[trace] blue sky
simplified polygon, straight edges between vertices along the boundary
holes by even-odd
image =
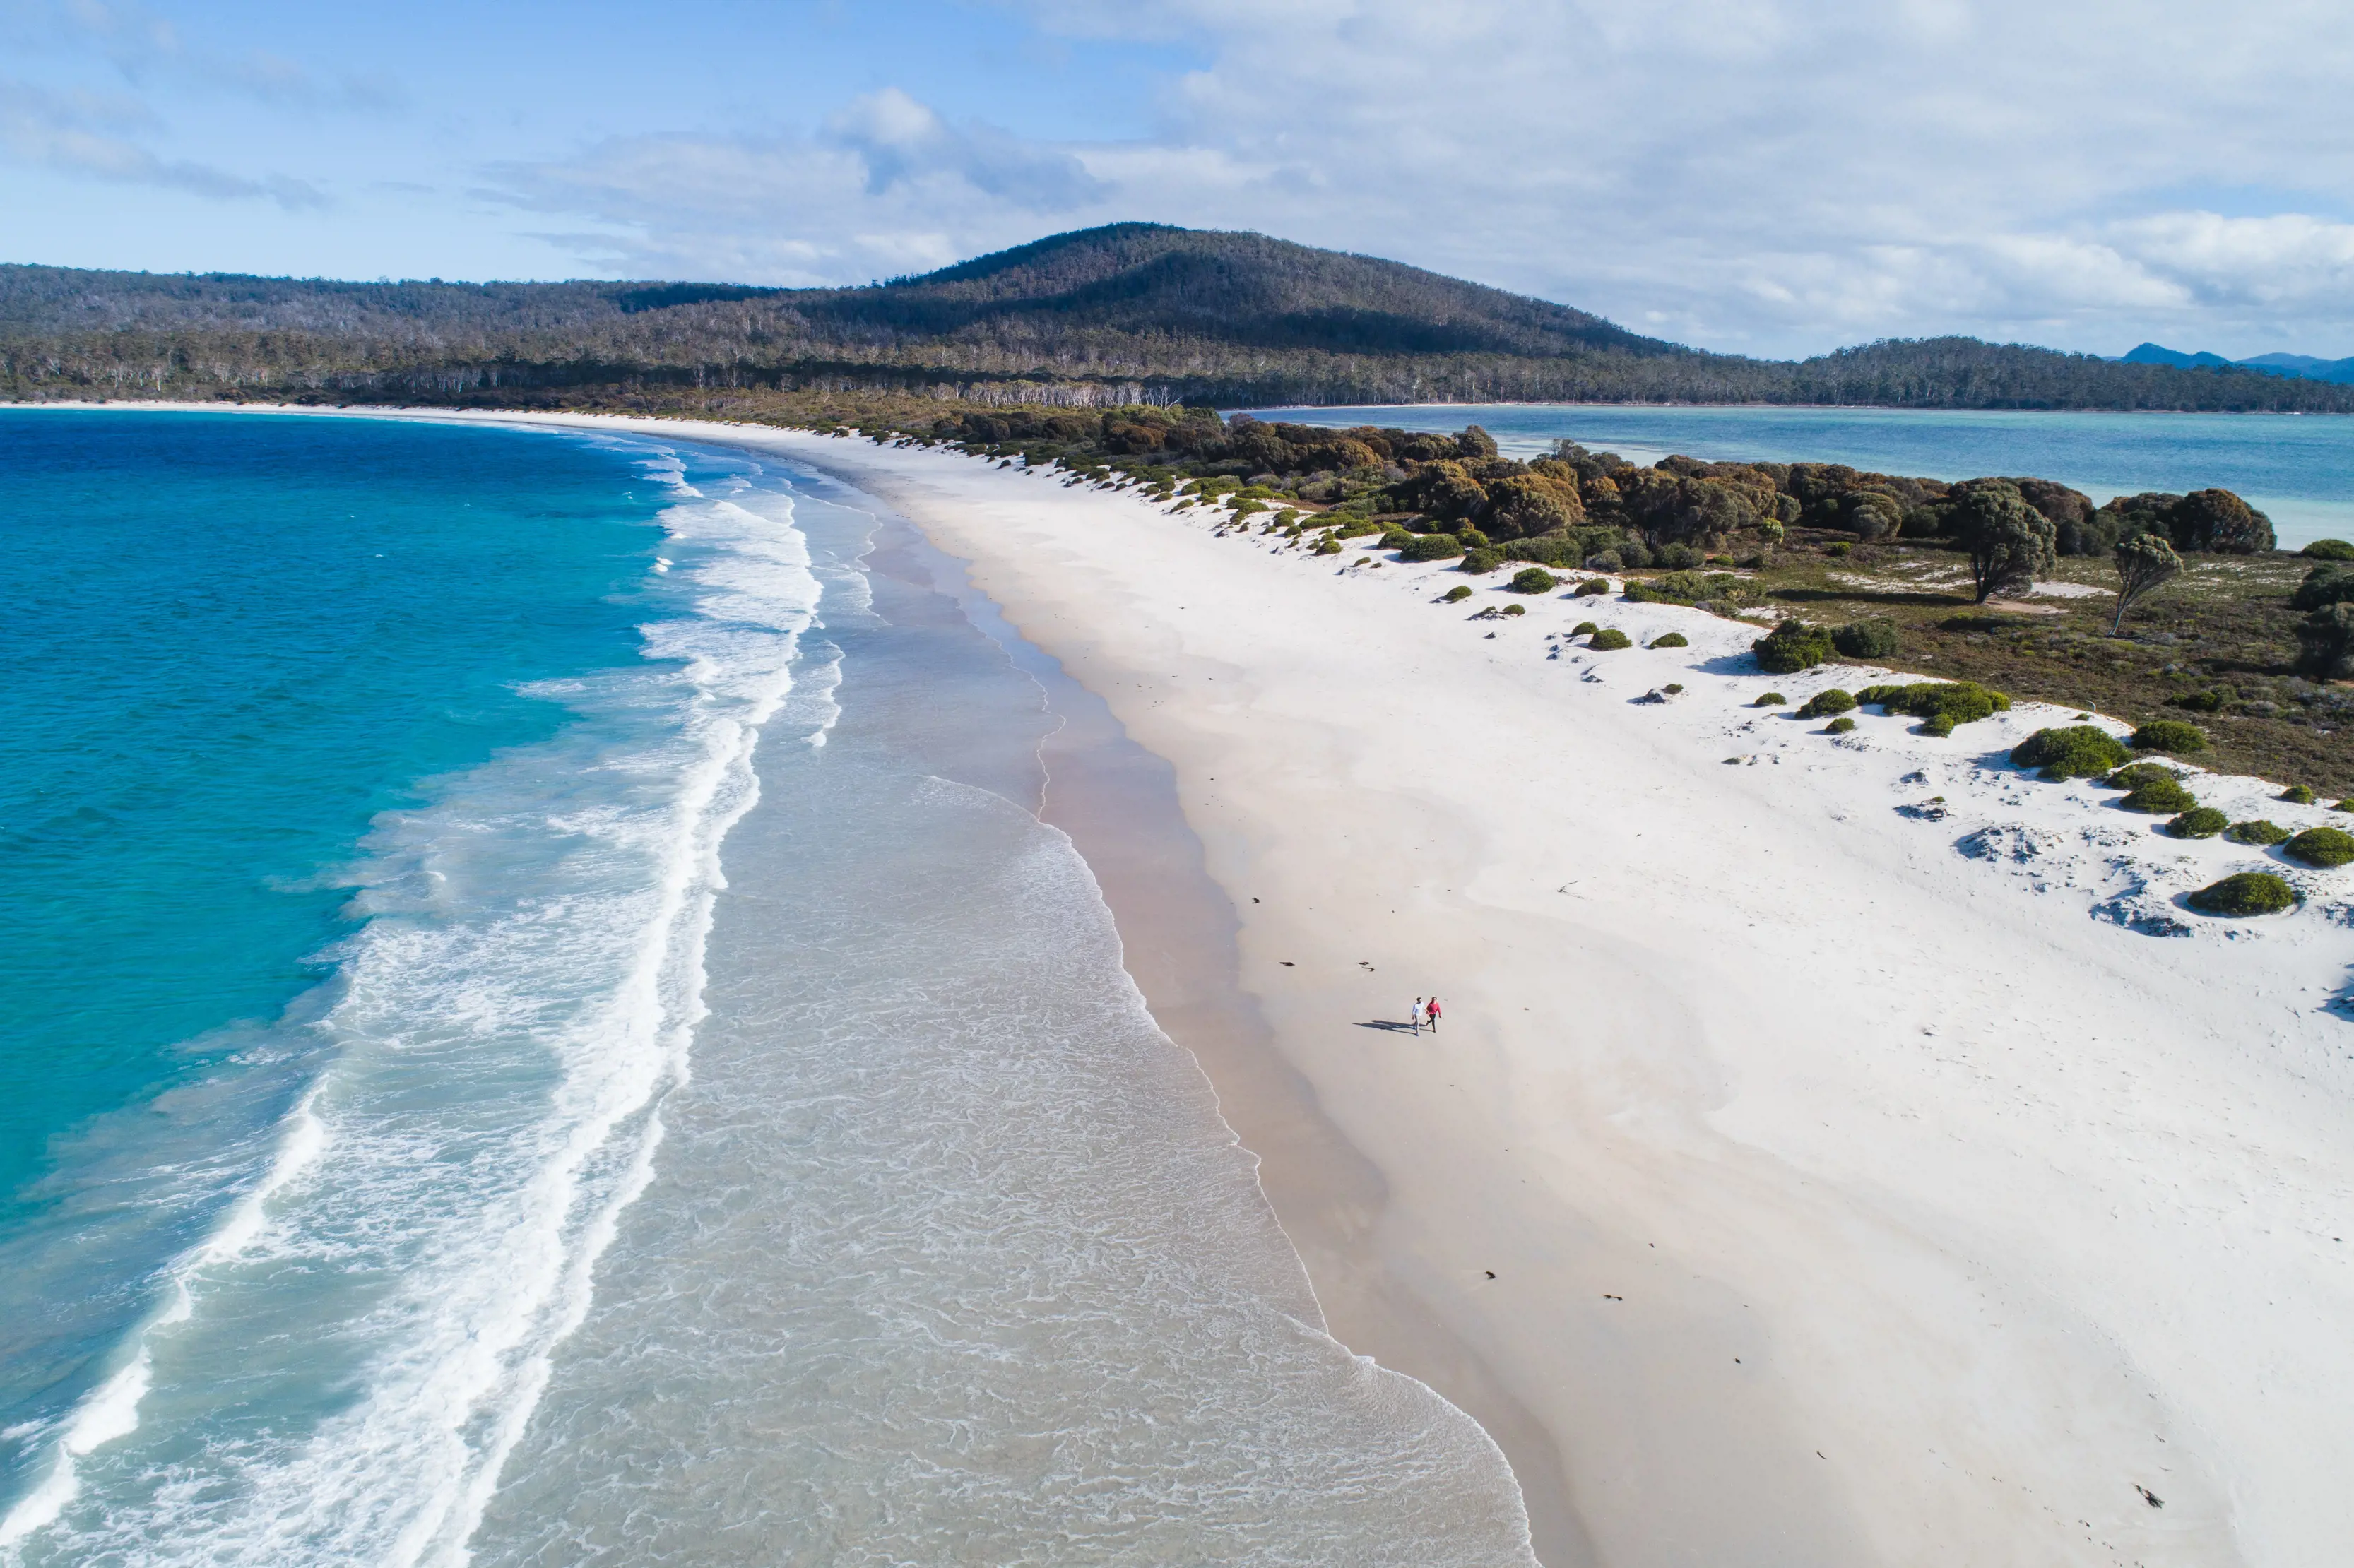
[[[1787,355],[1882,336],[1959,332],[2116,354],[2143,338],[2228,353],[2354,354],[2354,120],[2338,107],[2354,73],[2354,7],[2283,0],[2041,1],[1422,0],[931,0],[860,5],[411,0],[399,7],[157,0],[0,0],[0,260],[378,278],[643,276],[797,283],[864,281],[1116,217],[1246,228],[1403,260],[1596,310],[1638,330],[1723,349]]]

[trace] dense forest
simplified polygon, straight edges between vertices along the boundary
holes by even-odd
[[[1090,407],[1516,401],[1755,402],[1962,408],[2354,411],[2354,387],[2242,368],[2139,365],[1962,338],[1881,342],[1793,363],[1711,354],[1630,333],[1590,313],[1391,262],[1242,234],[1125,223],[1048,238],[927,274],[859,288],[798,290],[663,282],[374,283],[0,266],[0,397],[157,397],[562,406],[663,393],[909,393],[981,403]]]

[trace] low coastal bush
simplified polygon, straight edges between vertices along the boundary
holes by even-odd
[[[1649,645],[1652,649],[1666,649],[1689,647],[1689,641],[1681,633],[1670,631],[1660,636]]]
[[[1802,719],[1830,716],[1850,712],[1858,705],[1855,696],[1842,689],[1831,688],[1813,695],[1797,710],[1797,716]]]
[[[1606,579],[1597,577],[1585,579],[1578,584],[1575,591],[1576,597],[1604,596],[1609,592],[1609,584]]]
[[[1669,695],[1679,695],[1683,692],[1684,688],[1680,683],[1670,683],[1660,689]]]
[[[2128,791],[2152,780],[2167,780],[2179,781],[2185,776],[2182,772],[2154,762],[2143,761],[2120,768],[2097,781],[2104,787]]]
[[[2306,557],[2332,561],[2354,561],[2354,543],[2332,538],[2314,540],[2304,547],[2300,553]]]
[[[2191,839],[2211,838],[2225,831],[2229,823],[2224,812],[2211,807],[2197,807],[2175,816],[2166,825],[2166,832],[2178,838]]]
[[[1856,727],[1855,720],[1849,716],[1841,716],[1832,720],[1826,727],[1825,733],[1834,735],[1849,733]]]
[[[1526,606],[1520,603],[1511,603],[1505,606],[1500,613],[1507,617],[1518,617],[1526,614]]]
[[[1561,579],[1542,567],[1531,566],[1515,572],[1509,585],[1511,591],[1525,594],[1538,594],[1549,592],[1559,586]]]
[[[1787,699],[1784,694],[1776,691],[1770,691],[1760,695],[1751,705],[1758,707],[1765,707],[1787,705]]]
[[[1319,556],[1328,556],[1341,553],[1343,546],[1339,537],[1334,534],[1326,534],[1321,537],[1314,547],[1312,553]]]
[[[1456,535],[1442,533],[1418,535],[1407,535],[1397,546],[1400,558],[1406,561],[1426,562],[1450,559],[1466,553],[1462,543]]]
[[[1867,620],[1840,626],[1831,632],[1833,646],[1841,656],[1855,660],[1884,662],[1894,658],[1900,651],[1900,638],[1895,625],[1887,620]]]
[[[1704,574],[1680,569],[1651,579],[1628,582],[1624,595],[1630,602],[1693,604],[1742,598],[1741,581],[1731,573]]]
[[[2276,798],[2285,802],[2309,805],[2315,803],[2316,796],[2310,788],[2301,784],[2290,786]]]
[[[2284,842],[2291,836],[2289,831],[2266,820],[2259,819],[2232,823],[2225,831],[2223,836],[2232,842],[2259,846],[2269,846]]]
[[[2186,901],[2191,909],[2215,916],[2242,917],[2278,913],[2293,906],[2297,901],[2293,888],[2279,875],[2265,872],[2241,872],[2189,895]]]
[[[2098,777],[2112,772],[2126,762],[2130,755],[2125,744],[2105,730],[2088,724],[2058,728],[2040,729],[2013,749],[2009,759],[2015,767],[2038,770],[2046,780]]]
[[[1605,550],[1596,553],[1586,557],[1583,566],[1591,570],[1617,572],[1625,569],[1625,560],[1618,551]]]
[[[1761,668],[1771,673],[1790,673],[1811,668],[1827,661],[1834,651],[1829,630],[1795,620],[1783,620],[1774,631],[1753,643],[1753,651]]]
[[[1573,637],[1597,633],[1601,629],[1591,620],[1579,622],[1572,630],[1569,635]]]
[[[2333,827],[2317,827],[2296,833],[2282,845],[2283,854],[2309,865],[2325,869],[2336,868],[2354,860],[2354,836]]]
[[[1891,714],[1903,714],[1924,719],[1924,733],[1938,736],[1949,736],[1959,725],[1977,722],[2011,706],[2009,695],[1967,682],[1872,685],[1854,694],[1860,705],[1879,705]]]
[[[1446,592],[1440,599],[1440,602],[1451,604],[1460,602],[1471,596],[1473,590],[1469,585],[1458,585]]]
[[[1486,574],[1499,569],[1505,562],[1505,554],[1500,549],[1490,547],[1474,547],[1466,553],[1458,569],[1471,574]]]
[[[2137,750],[2154,750],[2172,754],[2192,753],[2206,749],[2210,744],[2205,731],[2187,721],[2160,719],[2148,722],[2137,727],[2128,738],[2127,744]]]
[[[2133,788],[2120,802],[2126,810],[2150,815],[2187,812],[2197,806],[2196,799],[2179,780],[2171,778],[2149,779]]]
[[[1596,651],[1615,651],[1627,649],[1632,646],[1631,639],[1623,631],[1617,629],[1605,629],[1597,631],[1592,635],[1589,643],[1590,648]]]

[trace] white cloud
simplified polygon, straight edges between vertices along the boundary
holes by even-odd
[[[279,175],[254,180],[193,161],[165,159],[116,132],[151,127],[154,117],[136,100],[50,92],[25,83],[0,79],[0,158],[74,176],[175,190],[214,199],[266,198],[291,211],[324,207],[328,198],[310,184]]]
[[[7,0],[0,9],[0,26],[18,48],[95,51],[134,84],[162,78],[280,107],[334,110],[393,108],[405,98],[399,84],[387,74],[353,72],[324,80],[298,62],[264,49],[228,55],[192,44],[175,23],[141,6],[114,0]]]
[[[2346,214],[2354,212],[2354,123],[2336,109],[2354,66],[2354,9],[2303,0],[1167,0],[1148,8],[1002,0],[1008,11],[1053,34],[1183,44],[1200,67],[1166,79],[1151,133],[1136,141],[1044,143],[943,118],[896,89],[858,99],[805,134],[765,139],[679,135],[611,142],[568,160],[501,166],[492,182],[505,201],[593,220],[605,232],[588,254],[608,266],[788,281],[855,281],[1118,217],[1246,228],[1399,259],[1602,311],[1639,328],[1722,347],[1790,354],[1871,337],[1958,331],[2115,351],[2147,334],[2241,355],[2279,346],[2354,352]],[[2173,192],[2231,187],[2301,192],[2275,212],[2220,217]]]

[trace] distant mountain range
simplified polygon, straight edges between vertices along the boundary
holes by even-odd
[[[358,282],[216,274],[172,275],[0,265],[0,398],[175,397],[557,407],[752,408],[777,396],[875,391],[1005,403],[1182,402],[1226,407],[1519,401],[1744,403],[1944,408],[2354,412],[2354,385],[2292,376],[2275,367],[2127,361],[1958,337],[1872,343],[1794,362],[1712,354],[1630,332],[1590,313],[1371,257],[1315,249],[1260,235],[1128,222],[1051,237],[926,274],[854,288],[784,289],[695,281]]]
[[[2185,353],[2146,341],[2118,359],[2118,363],[2168,366],[2179,368],[2240,368],[2305,379],[2354,386],[2354,357],[2327,360],[2309,355],[2276,352],[2234,361],[2209,352]]]

